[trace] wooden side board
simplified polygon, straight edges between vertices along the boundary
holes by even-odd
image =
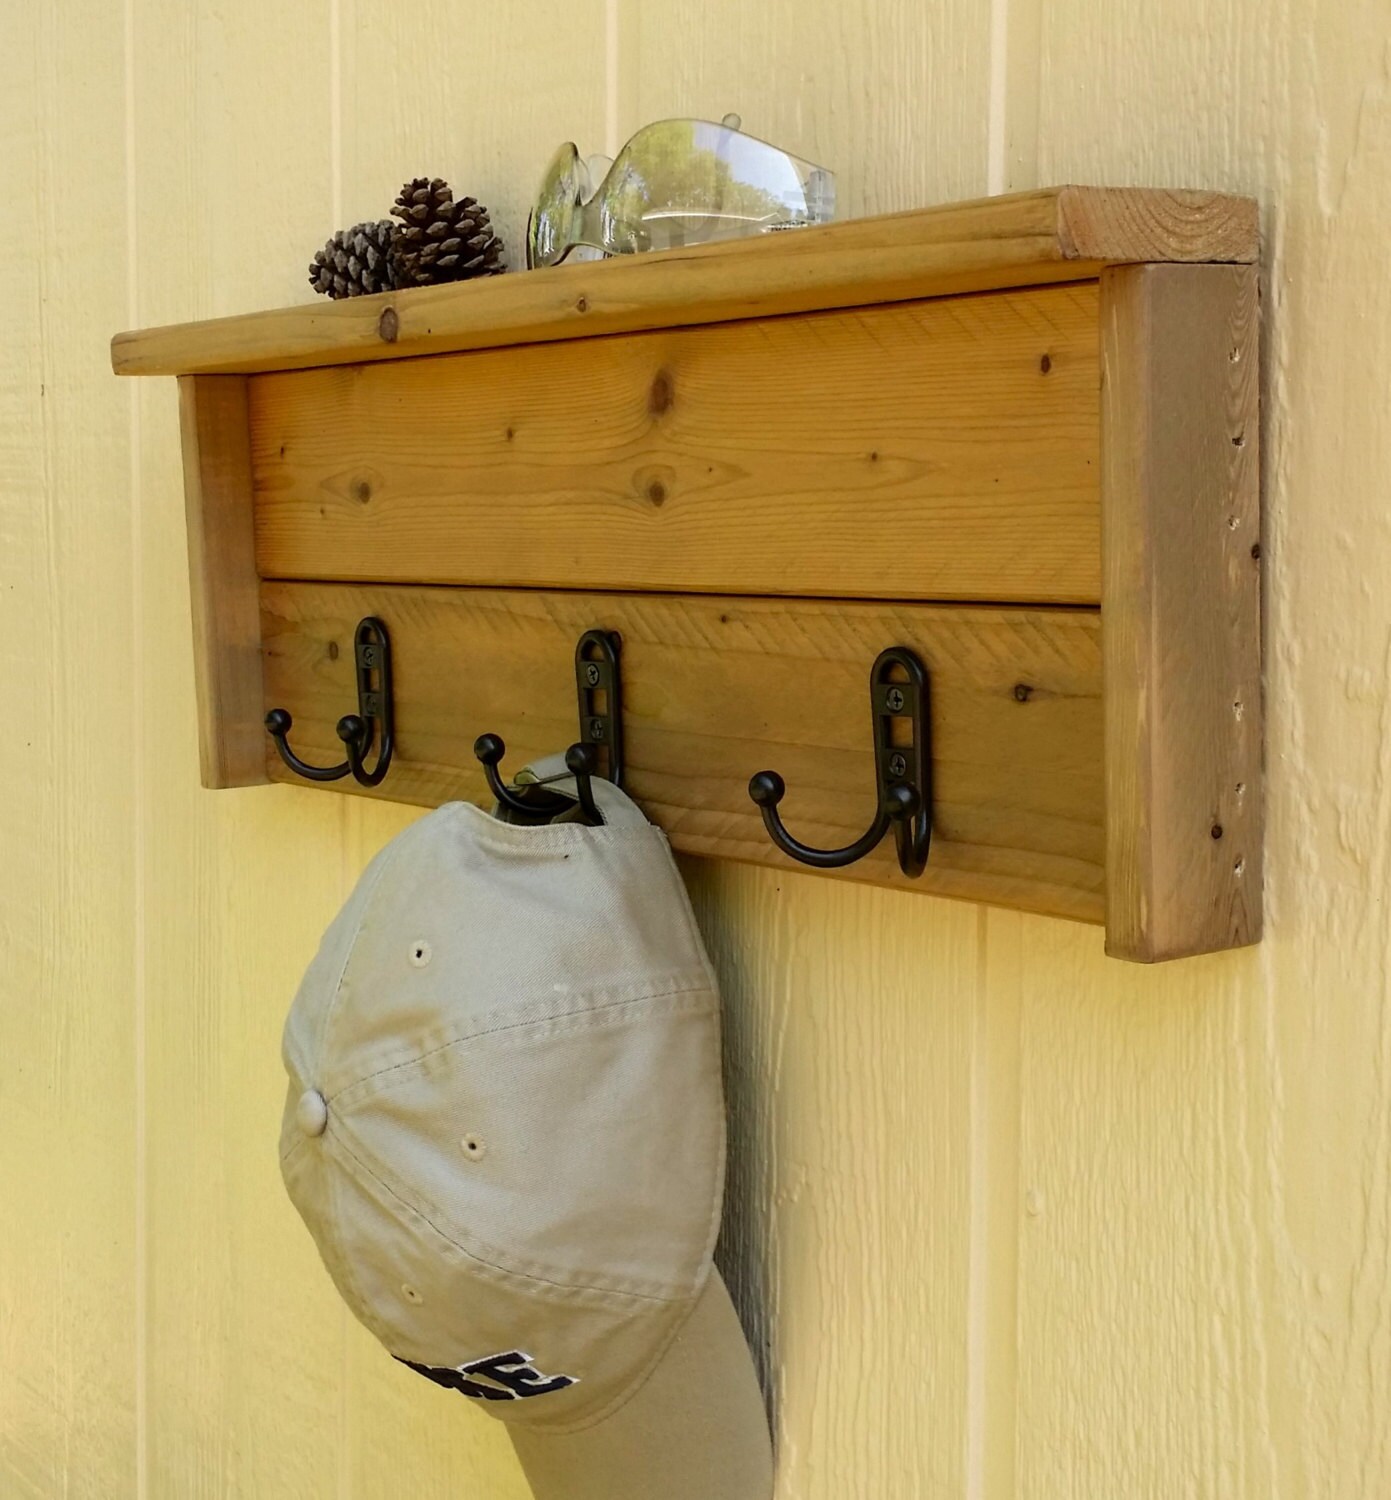
[[[1261,936],[1263,837],[1257,276],[1250,268],[1139,266],[1110,271],[1102,277],[1103,403],[1103,638],[1106,695],[1107,947],[1114,956],[1150,961],[1252,943]]]
[[[180,409],[202,785],[213,788],[265,783],[264,733],[261,727],[261,644],[257,574],[254,553],[247,380],[231,374],[180,378]]]
[[[250,377],[250,402],[258,564],[262,576],[538,587],[818,596],[1097,604],[1100,594],[1098,285],[1089,283],[536,346]]]
[[[1096,277],[1105,265],[1132,262],[1254,262],[1258,251],[1257,209],[1252,199],[1199,191],[1064,186],[729,243],[579,264],[461,284],[295,307],[206,322],[118,334],[112,341],[112,364],[118,374],[176,374],[291,369],[821,310]]]
[[[921,881],[906,882],[887,845],[841,876],[1095,921],[1102,919],[1102,768],[1099,619],[1096,610],[1036,610],[267,582],[261,589],[266,707],[288,707],[294,718],[293,745],[311,763],[342,758],[333,725],[353,704],[352,631],[360,615],[377,613],[390,625],[396,692],[397,757],[378,795],[430,805],[453,799],[489,800],[470,747],[481,732],[502,733],[510,750],[503,769],[512,774],[533,757],[563,749],[578,736],[572,654],[577,636],[594,625],[618,630],[623,638],[624,727],[630,791],[680,850],[800,869],[771,846],[746,789],[751,773],[772,767],[787,778],[786,821],[800,838],[829,846],[846,844],[871,822],[875,801],[867,673],[879,649],[899,642],[917,648],[932,671],[936,830],[929,869]],[[266,739],[266,766],[274,779],[295,781]]]

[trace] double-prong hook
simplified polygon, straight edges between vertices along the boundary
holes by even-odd
[[[574,655],[581,740],[568,748],[565,758],[568,774],[575,778],[580,809],[592,824],[602,821],[592,790],[592,778],[599,776],[621,785],[623,758],[621,683],[619,668],[620,637],[615,633],[595,628],[581,635]],[[561,778],[540,778],[510,787],[501,775],[500,764],[507,750],[502,737],[485,733],[474,742],[474,754],[483,766],[490,790],[498,803],[529,822],[545,822],[572,807],[572,798],[547,790],[547,781]]]
[[[335,729],[347,752],[341,764],[320,768],[302,761],[289,746],[288,738],[293,722],[290,712],[280,707],[268,711],[264,722],[283,761],[299,776],[318,782],[331,782],[351,774],[362,786],[377,786],[387,774],[394,748],[394,729],[389,635],[383,622],[374,616],[361,619],[354,634],[355,667],[359,712],[341,717]],[[370,771],[365,764],[375,739],[378,745],[376,762]]]
[[[749,792],[774,843],[792,858],[819,869],[846,867],[873,851],[892,825],[895,833],[899,864],[905,875],[915,878],[924,873],[929,853],[933,813],[929,679],[919,657],[907,647],[893,647],[879,654],[870,673],[878,801],[875,817],[867,832],[843,849],[821,850],[797,841],[784,827],[777,809],[787,790],[783,778],[773,771],[758,772],[750,781]],[[903,727],[911,736],[910,743],[895,743],[904,738]]]
[[[547,780],[560,778],[541,778],[523,783],[516,789],[507,785],[498,769],[506,751],[505,741],[496,734],[486,734],[475,740],[474,753],[483,766],[490,790],[497,802],[530,822],[547,821],[572,806],[572,799],[546,790]],[[579,805],[587,819],[596,824],[601,820],[593,796],[591,778],[598,773],[598,754],[591,746],[577,743],[570,746],[565,755],[566,772],[576,779]]]

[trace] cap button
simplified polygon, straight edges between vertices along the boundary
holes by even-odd
[[[316,1137],[322,1134],[326,1128],[328,1117],[327,1105],[321,1093],[313,1088],[302,1093],[296,1108],[296,1120],[303,1134],[310,1137]]]

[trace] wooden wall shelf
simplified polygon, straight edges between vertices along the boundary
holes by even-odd
[[[116,336],[117,373],[180,375],[204,777],[211,787],[290,779],[261,724],[269,705],[288,707],[306,758],[340,759],[333,724],[353,703],[352,629],[368,613],[388,621],[395,659],[396,761],[376,795],[426,804],[487,795],[470,745],[484,729],[504,735],[513,767],[574,738],[573,640],[592,625],[622,633],[629,789],[681,850],[783,865],[746,793],[749,774],[772,764],[788,774],[787,821],[813,843],[845,843],[870,820],[874,785],[864,682],[885,645],[914,647],[932,673],[937,807],[931,860],[921,881],[902,877],[889,847],[836,875],[1106,923],[1108,953],[1145,962],[1239,945],[1260,936],[1262,871],[1257,223],[1252,201],[1199,192],[1069,187],[770,237]]]

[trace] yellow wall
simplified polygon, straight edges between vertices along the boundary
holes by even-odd
[[[781,1449],[780,1500],[1225,1500],[1376,1500],[1391,1494],[1391,390],[1391,5],[1385,0],[662,0],[232,0],[7,0],[0,8],[0,705],[0,1496],[8,1497],[525,1497],[501,1430],[395,1367],[341,1308],[277,1181],[278,1027],[317,936],[366,858],[414,814],[298,789],[198,790],[173,383],[115,381],[105,343],[115,329],[309,299],[301,267],[331,227],[382,212],[404,175],[440,171],[491,204],[514,243],[542,160],[569,135],[592,151],[662,113],[741,111],[750,127],[838,169],[850,212],[873,212],[1055,181],[1207,185],[1259,194],[1267,236],[1269,937],[1260,949],[1146,971],[1103,960],[1099,933],[1068,924],[730,866],[688,865],[699,911],[727,984],[736,1139],[724,1257],[767,1358]]]

